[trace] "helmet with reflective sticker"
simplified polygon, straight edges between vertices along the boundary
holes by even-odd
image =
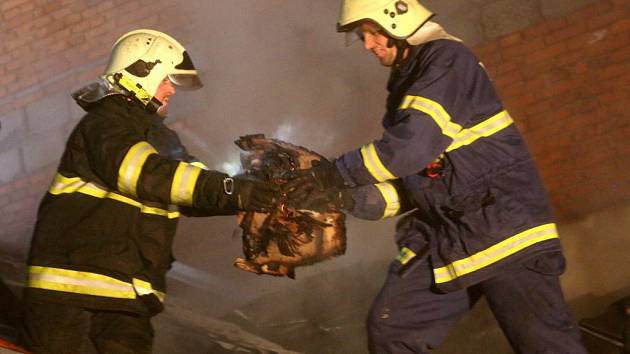
[[[167,34],[152,29],[139,29],[127,33],[120,37],[113,46],[109,60],[103,76],[109,82],[118,90],[125,94],[134,97],[153,112],[162,104],[154,96],[161,82],[167,77],[176,85],[184,89],[196,89],[203,87],[198,74],[189,55],[184,47],[176,40]]]
[[[348,32],[353,31],[362,21],[369,21],[376,24],[386,33],[394,39],[405,39],[413,34],[435,14],[424,7],[416,0],[342,0],[340,15],[337,24],[337,32]]]

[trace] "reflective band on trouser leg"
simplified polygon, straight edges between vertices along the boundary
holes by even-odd
[[[423,97],[417,96],[406,96],[399,107],[399,109],[404,109],[411,108],[423,112],[431,117],[441,130],[443,134],[453,139],[463,128],[459,125],[453,122],[451,117],[439,103]]]
[[[454,140],[446,150],[448,152],[469,144],[483,137],[488,137],[509,126],[513,123],[513,121],[508,112],[504,110],[499,113],[472,127],[467,129],[464,129],[455,136]]]
[[[387,182],[375,184],[375,185],[382,195],[385,201],[386,205],[384,212],[383,218],[392,217],[396,215],[400,209],[400,202],[398,193],[395,187],[391,184]]]
[[[54,195],[78,193],[98,198],[106,198],[118,201],[139,208],[141,213],[151,214],[164,216],[170,219],[177,218],[181,215],[178,210],[167,210],[155,207],[151,207],[143,204],[135,200],[116,193],[111,192],[103,188],[92,183],[86,182],[79,177],[69,178],[57,173],[49,190],[49,193]]]
[[[137,197],[137,185],[140,174],[145,163],[149,155],[158,153],[148,142],[141,141],[130,148],[123,161],[119,169],[118,184],[118,190],[133,197]]]
[[[403,265],[407,264],[410,260],[416,257],[416,253],[406,247],[402,247],[400,250],[399,254],[397,255],[396,260],[397,260]]]
[[[459,260],[440,268],[434,269],[435,283],[444,283],[473,272],[495,263],[534,244],[559,237],[557,232],[556,225],[552,223],[535,227],[515,235],[469,257]]]
[[[202,169],[200,168],[184,162],[180,162],[174,175],[170,195],[171,203],[179,205],[192,206],[194,192],[197,180]]]
[[[364,165],[370,173],[378,182],[382,182],[396,178],[384,165],[380,159],[378,155],[375,147],[373,143],[365,145],[361,148],[361,156],[362,156]]]

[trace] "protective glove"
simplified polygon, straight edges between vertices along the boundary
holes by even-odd
[[[332,188],[339,189],[344,188],[344,180],[333,162],[324,159],[312,161],[312,168],[300,171],[293,178],[283,185],[283,191],[291,200],[298,201],[303,200],[316,191],[323,192]]]
[[[223,178],[223,188],[224,192],[232,202],[231,204],[236,206],[236,209],[240,211],[267,211],[273,209],[279,201],[280,195],[280,187],[274,183],[255,180],[239,176]]]
[[[317,189],[311,191],[309,195],[304,198],[295,200],[289,199],[287,203],[291,208],[300,209],[310,210],[318,212],[324,212],[329,211],[333,208],[339,210],[343,209],[352,210],[354,206],[354,201],[349,190],[347,189],[331,188],[324,191],[321,191]]]

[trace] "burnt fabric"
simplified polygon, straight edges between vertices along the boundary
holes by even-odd
[[[452,40],[436,40],[410,48],[408,61],[392,71],[388,85],[387,110],[382,122],[384,129],[382,138],[336,158],[336,165],[349,185],[355,187],[353,193],[356,204],[351,212],[357,217],[370,219],[395,216],[414,209],[414,229],[397,240],[400,249],[409,249],[412,253],[419,239],[429,238],[432,264],[436,286],[443,291],[456,291],[494,276],[511,264],[541,253],[559,253],[560,245],[556,228],[552,218],[546,193],[524,142],[507,111],[503,107],[483,67],[470,51],[460,43]]]
[[[345,215],[330,202],[323,210],[317,211],[292,208],[284,197],[279,203],[277,207],[268,213],[252,212],[239,213],[237,221],[242,230],[243,250],[245,258],[237,258],[234,263],[237,268],[259,274],[295,277],[295,268],[316,263],[344,253],[346,245],[345,224]],[[261,135],[248,135],[240,138],[236,143],[244,152],[241,157],[242,167],[246,177],[283,185],[294,176],[307,169],[323,158],[319,155],[303,147],[297,146],[275,139],[269,139]]]
[[[88,351],[88,346],[94,346],[99,353],[108,354],[148,354],[152,352],[153,330],[149,317],[131,313],[100,311],[92,311],[74,306],[36,301],[28,302],[24,315],[26,324],[23,331],[25,344],[29,347],[34,354],[75,354],[83,351],[81,347]],[[87,337],[91,340],[91,344],[86,342]]]
[[[111,95],[87,106],[89,110],[70,135],[55,177],[49,190],[41,201],[28,260],[29,278],[25,292],[26,299],[37,299],[94,309],[152,314],[161,311],[166,288],[165,275],[173,260],[171,249],[178,219],[182,213],[186,215],[236,214],[236,206],[223,190],[222,181],[228,175],[196,166],[197,161],[187,153],[176,134],[164,125],[160,116],[146,112],[142,106],[120,95]]]
[[[510,272],[490,278],[469,288],[447,293],[436,292],[433,286],[431,266],[427,259],[420,259],[411,267],[401,272],[399,261],[393,261],[384,286],[372,306],[368,319],[368,332],[370,352],[382,354],[430,353],[442,343],[450,328],[484,295],[500,326],[516,353],[587,354],[579,343],[580,334],[564,301],[560,287],[558,276],[565,267],[558,256],[542,254],[521,263],[513,264]]]

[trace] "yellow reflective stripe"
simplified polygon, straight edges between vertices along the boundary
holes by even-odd
[[[209,169],[203,162],[197,161],[196,161],[189,163],[192,165],[200,168],[204,170],[209,170]]]
[[[379,190],[385,201],[386,205],[384,212],[383,218],[392,217],[396,215],[400,209],[400,201],[398,193],[395,187],[391,184],[387,182],[379,183],[374,186]]]
[[[92,183],[86,182],[79,177],[69,178],[57,173],[48,192],[54,195],[65,194],[75,193],[75,192],[103,199],[112,199],[139,208],[141,213],[158,215],[168,217],[169,219],[178,218],[181,214],[176,210],[167,210],[159,208],[147,206],[131,198],[115,193],[111,192]]]
[[[131,284],[106,276],[100,274],[55,268],[36,266],[28,266],[29,277],[27,287],[91,295],[110,297],[131,299],[136,298],[136,294]]]
[[[559,237],[555,224],[551,223],[535,227],[515,235],[467,258],[461,259],[443,267],[434,269],[435,283],[444,283],[473,272],[483,268],[504,259],[513,254],[537,243]]]
[[[122,87],[129,91],[134,93],[137,98],[146,105],[152,100],[153,96],[148,93],[144,88],[138,86],[135,81],[125,75],[122,75],[118,82]]]
[[[408,262],[416,256],[416,253],[406,247],[402,247],[396,259],[397,260],[403,265],[407,264]]]
[[[158,298],[160,301],[164,301],[166,295],[162,292],[153,289],[150,283],[142,280],[140,279],[134,278],[133,281],[133,287],[138,295],[146,295],[155,294]]]
[[[119,169],[118,184],[118,190],[126,194],[136,197],[137,195],[137,183],[144,164],[149,155],[158,153],[148,142],[141,141],[130,148],[125,157]]]
[[[362,155],[364,165],[370,173],[378,182],[382,182],[396,178],[384,165],[380,159],[378,155],[375,147],[373,143],[365,145],[361,147],[361,157]]]
[[[423,112],[431,117],[439,127],[444,135],[454,139],[463,128],[460,125],[453,122],[450,115],[446,111],[439,103],[424,97],[416,96],[406,96],[403,100],[399,108],[400,109],[404,109],[411,108]]]
[[[193,205],[193,196],[198,177],[202,169],[200,168],[184,162],[180,162],[175,172],[171,188],[170,199],[173,204],[189,206]]]
[[[508,112],[505,110],[489,118],[473,127],[463,130],[455,136],[454,140],[446,150],[448,152],[472,143],[478,139],[484,137],[488,137],[505,128],[511,125],[513,121]]]

